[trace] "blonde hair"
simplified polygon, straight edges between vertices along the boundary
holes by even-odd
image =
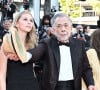
[[[37,37],[35,32],[36,32],[34,23],[33,21],[33,26],[31,31],[27,33],[27,34],[25,42],[25,46],[26,50],[31,49],[35,47],[36,47],[37,43],[36,37]],[[29,14],[33,17],[31,13],[28,11],[24,11],[22,12],[17,15],[16,16],[14,19],[13,23],[10,29],[10,31],[16,29],[14,30],[18,30],[18,27],[17,29],[16,24],[20,18],[23,14]],[[33,20],[34,20],[34,19],[33,18]]]

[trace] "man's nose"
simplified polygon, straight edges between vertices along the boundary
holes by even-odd
[[[62,26],[62,31],[65,31],[66,29],[66,27],[64,26]]]

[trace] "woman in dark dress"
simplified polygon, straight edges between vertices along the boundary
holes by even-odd
[[[7,61],[6,55],[5,57],[2,47],[0,51],[0,52],[2,56],[2,58],[0,60],[0,90],[39,90],[39,85],[37,79],[34,74],[33,69],[33,63],[31,62],[25,63],[20,62],[22,61],[16,61],[16,62],[12,60],[7,59],[9,60]],[[33,48],[37,45],[36,37],[35,32],[35,28],[33,19],[32,14],[28,11],[24,11],[19,14],[18,15],[15,19],[13,24],[10,30],[17,30],[18,33],[22,42],[24,45],[26,50]]]

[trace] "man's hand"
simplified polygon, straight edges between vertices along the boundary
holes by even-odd
[[[88,90],[98,90],[96,86],[92,85],[91,84],[88,88]]]

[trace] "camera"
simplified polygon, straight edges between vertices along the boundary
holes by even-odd
[[[84,35],[82,31],[80,29],[79,32],[80,37],[84,37]]]
[[[44,25],[43,29],[44,29],[45,32],[49,26],[50,25]]]
[[[56,11],[57,11],[55,6],[53,6],[51,10],[51,17],[53,17],[55,15]]]

